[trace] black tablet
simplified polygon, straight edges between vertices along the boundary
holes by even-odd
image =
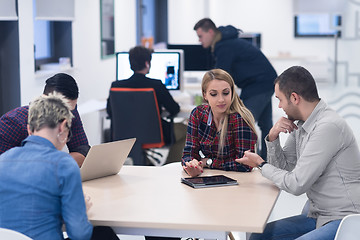
[[[236,180],[225,176],[223,175],[215,175],[213,176],[205,176],[199,177],[185,178],[181,178],[181,182],[194,188],[203,188],[210,187],[223,186],[236,185],[238,184]]]

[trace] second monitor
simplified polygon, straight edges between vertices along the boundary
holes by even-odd
[[[182,51],[157,51],[152,53],[152,57],[150,71],[146,76],[150,78],[157,79],[161,80],[168,90],[181,90],[181,80],[183,73],[183,68]],[[128,52],[117,52],[116,55],[116,80],[122,80],[130,78],[134,74],[130,67],[129,58]]]

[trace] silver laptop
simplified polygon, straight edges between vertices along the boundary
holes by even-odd
[[[91,147],[80,169],[81,177],[82,181],[86,181],[94,179],[117,174],[119,172],[132,148],[137,138],[132,138],[130,139],[123,140],[97,145]]]

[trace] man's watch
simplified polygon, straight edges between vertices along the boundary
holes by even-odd
[[[213,162],[213,160],[209,158],[206,160],[206,166],[210,168]]]
[[[262,170],[262,167],[269,162],[265,161],[261,163],[256,167],[261,170]]]

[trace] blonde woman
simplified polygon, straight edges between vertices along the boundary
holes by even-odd
[[[202,82],[202,95],[206,103],[195,108],[190,115],[185,146],[183,154],[182,162],[184,170],[192,177],[200,175],[206,167],[211,168],[225,170],[246,172],[251,170],[251,167],[237,163],[235,160],[241,158],[245,151],[249,150],[254,152],[257,139],[256,131],[254,125],[254,119],[250,111],[244,105],[236,93],[234,81],[230,75],[226,71],[219,69],[214,69],[205,73]]]

